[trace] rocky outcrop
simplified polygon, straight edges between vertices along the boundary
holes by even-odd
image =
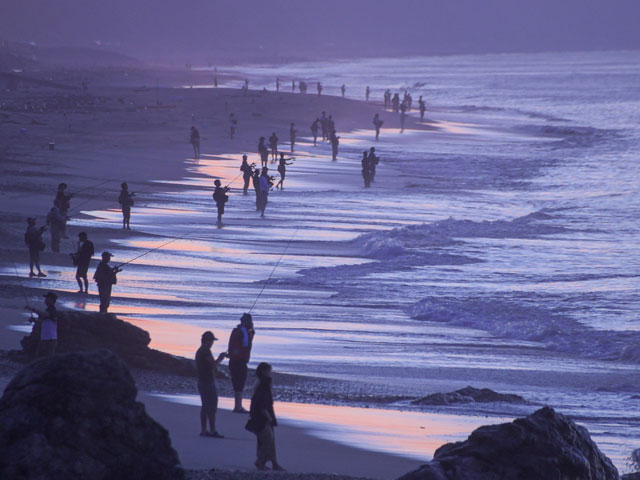
[[[550,407],[545,407],[525,418],[517,419],[511,423],[481,427],[472,432],[466,441],[446,444],[437,450],[432,461],[414,471],[402,476],[399,480],[494,480],[499,479],[564,480],[619,480],[617,469],[590,438],[588,431],[565,416],[557,413]]]
[[[168,432],[148,416],[143,405],[136,401],[136,387],[125,364],[108,350],[58,355],[35,362],[18,373],[6,388],[0,402],[0,478],[15,479],[49,480],[88,479],[94,480],[129,479],[180,480],[184,478],[177,454],[172,448]]]
[[[109,314],[68,311],[59,311],[57,353],[64,353],[93,350],[105,348],[114,352],[131,368],[140,368],[178,375],[195,376],[195,368],[192,360],[174,356],[160,351],[149,348],[150,338],[149,333],[127,322],[118,319],[115,315]],[[39,336],[39,332],[36,326],[30,335],[24,337],[21,342],[24,354],[30,358],[34,358]]]
[[[469,386],[453,392],[445,393],[439,393],[431,394],[411,402],[412,404],[421,405],[439,406],[466,403],[487,403],[500,402],[524,404],[528,403],[523,397],[512,394],[502,394],[486,388],[479,389]]]

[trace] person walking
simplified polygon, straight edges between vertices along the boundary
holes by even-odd
[[[118,198],[118,201],[121,207],[123,218],[123,224],[122,229],[130,230],[130,226],[131,208],[134,204],[133,196],[136,194],[128,191],[128,185],[125,181],[121,185],[121,191]]]
[[[255,169],[255,170],[252,177],[252,181],[256,197],[256,211],[260,211],[260,203],[261,199],[260,192],[260,182],[261,174],[260,169]]]
[[[272,163],[274,163],[277,161],[278,151],[278,143],[279,139],[276,134],[277,133],[273,132],[269,139],[269,145],[271,150],[272,158]]]
[[[260,155],[261,161],[261,165],[263,168],[267,166],[268,162],[269,155],[269,151],[266,146],[264,142],[265,142],[265,137],[261,137],[259,138],[258,149],[258,154]]]
[[[49,291],[44,296],[44,300],[46,309],[43,311],[27,306],[24,307],[38,316],[35,327],[40,330],[39,341],[37,346],[36,355],[39,358],[53,356],[55,353],[57,345],[57,327],[58,317],[55,305],[58,296],[53,292]]]
[[[316,146],[317,144],[318,131],[320,127],[320,120],[321,119],[317,118],[312,123],[310,127],[311,132],[313,137],[313,145]]]
[[[252,165],[248,165],[248,158],[246,154],[242,158],[242,163],[240,169],[242,173],[244,182],[243,189],[243,195],[247,195],[250,182],[252,175]]]
[[[214,360],[211,349],[215,341],[218,340],[211,331],[205,331],[201,337],[201,345],[197,351],[195,357],[198,380],[197,386],[201,401],[201,408],[200,415],[201,429],[200,436],[216,438],[225,438],[216,430],[216,418],[218,403],[218,397],[216,383],[215,379],[218,365],[226,358],[226,352],[220,353],[217,359]],[[207,430],[207,419],[209,426],[209,430]]]
[[[64,224],[67,217],[61,213],[57,205],[58,202],[54,200],[54,204],[47,215],[46,222],[50,232],[51,238],[51,247],[53,252],[60,252],[60,241],[64,228]]]
[[[242,398],[248,372],[248,363],[250,359],[252,344],[255,333],[251,314],[245,312],[240,319],[240,323],[233,329],[229,338],[228,348],[229,364],[229,368],[235,399],[233,412],[238,413],[249,413],[242,407]]]
[[[79,241],[76,253],[72,254],[73,261],[77,268],[75,277],[79,287],[78,293],[88,293],[88,280],[87,275],[91,260],[94,254],[94,246],[92,242],[88,240],[87,232],[80,232],[78,235]],[[83,288],[83,282],[84,284],[84,291]]]
[[[247,429],[249,429],[257,435],[257,458],[254,464],[258,470],[267,470],[267,462],[271,461],[273,470],[278,471],[282,471],[286,470],[277,462],[274,427],[278,425],[273,405],[272,382],[272,368],[270,364],[263,362],[258,365],[256,372],[258,383],[252,396],[250,408],[250,419],[247,425]]]
[[[37,275],[39,277],[46,277],[46,274],[42,272],[40,265],[40,252],[44,250],[45,246],[42,236],[43,233],[46,229],[46,225],[36,229],[36,220],[30,217],[26,220],[28,225],[25,234],[24,239],[29,251],[29,260],[30,270],[29,277],[33,277]],[[38,274],[34,273],[34,266],[36,267]]]
[[[224,209],[225,205],[229,198],[227,194],[229,190],[229,186],[222,187],[221,182],[218,178],[214,181],[215,189],[212,195],[217,207],[217,221],[218,225],[222,225],[222,217],[224,213]]]
[[[375,130],[375,140],[378,141],[381,127],[382,126],[384,122],[379,118],[379,114],[376,113],[373,119],[373,123]]]
[[[194,158],[197,162],[199,160],[200,150],[200,136],[199,132],[194,125],[191,127],[190,136],[190,143],[192,144],[194,152]]]
[[[100,303],[99,313],[108,313],[113,285],[117,283],[117,275],[121,270],[119,266],[112,267],[108,264],[113,255],[109,252],[106,251],[102,253],[102,259],[97,267],[93,277],[97,284],[99,293]]]
[[[260,178],[260,205],[261,217],[265,217],[265,212],[268,201],[269,192],[272,185],[272,181],[268,174],[268,169],[266,166],[262,171]]]
[[[280,175],[280,180],[275,186],[275,188],[280,188],[282,191],[284,188],[284,182],[286,175],[286,169],[287,165],[293,165],[293,158],[288,158],[288,159],[284,157],[284,153],[280,153],[280,157],[278,167],[278,171]]]
[[[297,131],[293,122],[291,122],[289,130],[290,142],[290,150],[293,154],[295,145]]]

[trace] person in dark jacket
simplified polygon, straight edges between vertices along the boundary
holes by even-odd
[[[95,272],[93,277],[98,286],[100,302],[100,313],[107,313],[110,301],[112,286],[117,283],[117,274],[121,271],[121,267],[111,267],[109,264],[112,254],[106,251],[102,253],[102,259]]]
[[[215,379],[218,365],[223,361],[226,356],[226,352],[223,352],[214,360],[211,349],[215,340],[218,340],[211,331],[205,331],[201,338],[201,345],[196,353],[195,358],[198,380],[198,389],[201,399],[201,410],[200,414],[201,426],[201,431],[200,436],[219,438],[225,438],[216,429],[216,417],[218,402],[218,397]],[[209,431],[207,431],[207,418],[209,421]]]
[[[233,412],[238,413],[247,413],[242,404],[242,397],[247,377],[248,369],[248,363],[250,358],[252,343],[255,333],[253,326],[252,317],[250,313],[244,313],[241,318],[240,323],[233,329],[229,339],[228,347],[229,363],[229,369],[231,376],[232,385],[234,390],[235,402]]]
[[[215,188],[213,195],[213,198],[216,204],[217,208],[217,221],[218,225],[222,225],[222,216],[224,213],[224,208],[225,204],[228,200],[227,192],[229,191],[229,186],[222,187],[221,182],[219,179],[214,180]]]
[[[267,470],[266,462],[271,461],[273,470],[280,471],[284,471],[284,468],[277,462],[274,429],[278,425],[273,406],[272,383],[272,368],[270,364],[263,362],[258,365],[256,371],[256,375],[259,380],[251,400],[250,413],[250,421],[252,425],[252,430],[256,433],[257,439],[257,458],[254,464],[259,470]]]
[[[88,240],[86,232],[82,232],[78,234],[79,239],[78,248],[75,254],[71,254],[75,265],[77,265],[76,280],[79,286],[79,290],[78,293],[88,293],[88,281],[87,274],[91,259],[94,254],[94,246],[92,242]],[[83,288],[83,281],[84,283],[84,291]]]
[[[44,243],[42,239],[42,234],[46,228],[46,225],[36,229],[36,220],[32,217],[27,219],[28,226],[24,237],[26,245],[28,246],[29,254],[30,272],[29,276],[32,277],[37,276],[33,269],[34,265],[36,266],[38,272],[37,277],[46,277],[46,274],[41,271],[40,263],[39,259],[40,253],[44,248]]]

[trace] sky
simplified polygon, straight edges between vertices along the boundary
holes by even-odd
[[[640,49],[640,30],[636,25],[640,16],[640,0],[315,0],[36,0],[0,0],[2,4],[0,19],[0,38],[19,41],[32,41],[43,46],[90,46],[100,42],[103,46],[146,60],[211,61],[227,58],[330,58],[361,56],[549,51]]]

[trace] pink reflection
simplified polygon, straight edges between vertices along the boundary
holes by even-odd
[[[149,250],[154,249],[176,251],[175,250],[193,252],[208,252],[212,251],[212,248],[206,244],[187,240],[176,240],[166,245],[167,241],[166,239],[160,239],[148,240],[133,240],[129,243],[131,246]]]

